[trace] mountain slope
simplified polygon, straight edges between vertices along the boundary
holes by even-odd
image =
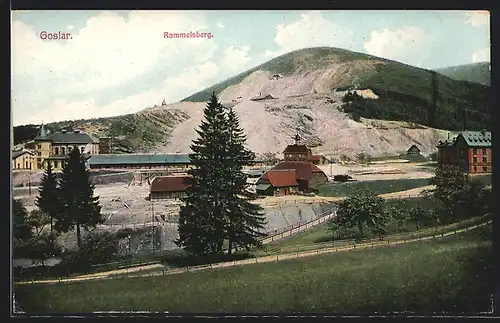
[[[144,110],[138,113],[106,118],[84,119],[72,121],[64,121],[46,124],[46,127],[49,132],[59,131],[63,129],[70,131],[77,129],[90,133],[98,137],[113,137],[115,145],[115,152],[136,152],[148,150],[158,145],[164,144],[175,126],[186,120],[188,116],[185,112],[173,109],[154,109],[150,110]],[[14,144],[16,145],[20,143],[27,142],[32,145],[30,141],[35,137],[39,129],[40,125],[26,125],[14,127]]]
[[[257,72],[267,72],[271,75],[278,73],[287,78],[293,78],[305,85],[298,92],[296,84],[287,84],[287,90],[264,86],[252,85],[253,95],[275,90],[271,94],[278,96],[311,93],[331,94],[333,92],[352,88],[369,89],[379,97],[378,101],[368,100],[359,103],[360,107],[358,112],[362,117],[389,120],[408,121],[442,129],[459,130],[464,126],[471,129],[490,128],[489,88],[479,84],[456,81],[435,72],[368,55],[335,48],[321,47],[297,50],[283,55],[228,80],[215,85],[182,100],[199,102],[208,100],[213,90],[218,94],[222,93],[230,87],[234,87]],[[317,77],[306,86],[302,79],[313,72]],[[233,99],[237,99],[237,95]]]
[[[479,63],[475,63],[455,66],[438,69],[436,69],[437,72],[455,80],[459,80],[471,82],[489,86],[491,85],[491,64],[488,62],[481,62]]]

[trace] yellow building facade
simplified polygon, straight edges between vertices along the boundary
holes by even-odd
[[[31,170],[36,169],[36,160],[35,156],[32,152],[24,150],[20,151],[13,151],[12,154],[12,169],[17,170]]]
[[[48,134],[42,126],[38,136],[34,139],[35,147],[35,151],[36,165],[37,169],[45,169],[49,162],[54,170],[61,170],[65,161],[72,149],[79,149],[82,154],[89,155],[99,154],[99,139],[87,133],[76,130],[72,132],[63,131],[50,134]]]

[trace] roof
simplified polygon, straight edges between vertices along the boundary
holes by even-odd
[[[12,159],[15,159],[25,154],[29,154],[33,156],[35,155],[32,152],[24,150],[20,150],[22,151],[12,151]]]
[[[491,147],[492,136],[491,132],[489,132],[483,131],[485,132],[477,131],[463,131],[458,135],[463,137],[468,145],[471,147]]]
[[[296,174],[296,179],[303,180],[307,180],[311,179],[312,173],[324,173],[319,167],[309,162],[301,162],[287,161],[283,161],[274,166],[271,170],[278,170],[291,169],[295,170]]]
[[[271,188],[271,184],[265,184],[264,183],[256,185],[256,190],[264,191],[268,189],[270,186]]]
[[[154,177],[150,185],[150,192],[181,192],[186,190],[189,186],[186,182],[187,176],[160,176],[158,177]]]
[[[463,132],[453,133],[450,140],[440,141],[436,147],[441,148],[453,147],[457,139],[461,137],[465,140],[466,144],[470,147],[491,147],[492,137],[492,133],[484,131],[485,132],[477,131],[461,131]]]
[[[311,157],[310,155],[310,160],[320,161],[322,157],[321,155],[312,155]]]
[[[52,142],[58,144],[56,143],[73,144],[80,144],[99,143],[99,139],[98,139],[90,134],[83,132],[57,132],[49,136]]]
[[[295,145],[288,145],[283,152],[286,153],[308,153],[310,150],[307,146],[294,144]]]
[[[252,97],[251,100],[262,100],[270,98],[274,98],[273,97],[272,95],[268,93],[263,93],[265,94],[260,94],[257,96]]]
[[[89,165],[112,165],[135,164],[190,164],[191,162],[188,154],[99,154],[97,155],[92,155],[89,161]]]
[[[274,187],[281,187],[298,186],[296,179],[296,173],[294,169],[287,169],[283,170],[270,170],[265,173],[262,177],[263,180],[267,180]]]
[[[412,150],[416,150],[415,149],[419,151],[421,150],[414,144],[408,149],[408,151]]]

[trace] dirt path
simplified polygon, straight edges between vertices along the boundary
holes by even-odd
[[[441,238],[468,231],[485,225],[492,224],[491,220],[480,224],[473,225],[469,227],[437,235],[433,235],[405,240],[393,241],[376,241],[354,245],[327,248],[310,251],[299,252],[258,257],[237,261],[232,261],[193,267],[180,268],[166,271],[166,270],[150,273],[126,276],[129,278],[145,276],[153,276],[170,275],[201,270],[221,268],[238,266],[261,263],[280,261],[291,259],[295,259],[322,254],[379,247],[398,245]],[[92,280],[101,279],[107,279],[118,278],[113,276],[122,274],[126,274],[133,271],[125,269],[110,272],[76,277],[67,279],[49,280],[44,280],[29,282],[16,282],[16,284],[29,284],[33,283],[42,284],[54,284],[64,282],[71,282]],[[144,270],[159,269],[163,267],[161,264],[155,265],[145,266],[140,269]]]

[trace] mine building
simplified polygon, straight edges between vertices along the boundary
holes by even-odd
[[[186,190],[189,186],[187,182],[189,176],[158,176],[154,177],[150,183],[150,193],[149,198],[153,200],[162,199],[179,199],[185,196]]]
[[[436,147],[438,148],[438,166],[453,165],[457,165],[463,171],[467,173],[492,173],[492,150],[491,146],[492,140],[492,133],[484,130],[482,131],[464,131],[456,133],[448,137],[448,139],[444,141],[440,141]]]
[[[287,146],[284,152],[284,161],[280,162],[269,170],[257,181],[256,186],[257,193],[264,195],[271,195],[278,196],[292,194],[299,192],[314,192],[320,186],[328,182],[328,177],[319,167],[311,162],[312,151],[306,146],[298,144],[300,138],[298,134],[294,138],[295,144]],[[291,181],[293,176],[295,181]]]

